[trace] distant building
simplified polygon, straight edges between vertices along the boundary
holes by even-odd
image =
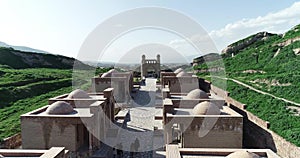
[[[160,70],[161,72],[160,65],[160,56],[158,53],[157,58],[158,59],[146,59],[146,56],[144,55],[142,55],[141,68],[141,76],[142,78],[151,77],[159,78],[160,76]]]

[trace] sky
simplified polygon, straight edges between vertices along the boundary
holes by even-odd
[[[142,7],[157,7],[168,8],[185,15],[199,24],[212,40],[216,48],[216,51],[220,52],[228,45],[240,39],[261,31],[266,31],[274,33],[283,33],[294,26],[300,23],[300,2],[292,0],[255,0],[251,1],[231,0],[224,1],[218,0],[189,0],[185,1],[175,0],[111,0],[107,1],[99,0],[34,0],[0,0],[0,41],[4,42],[11,45],[26,46],[33,48],[47,51],[54,54],[58,54],[78,58],[82,50],[83,44],[96,28],[112,17],[126,11]],[[130,62],[140,60],[136,55],[128,54],[142,45],[163,45],[170,48],[162,50],[172,50],[169,54],[173,52],[182,52],[186,58],[200,54],[186,39],[178,34],[162,30],[150,28],[142,28],[144,29],[129,31],[114,39],[98,59],[100,61],[119,61],[123,59]],[[168,61],[172,62],[182,57],[182,53],[177,55],[170,55]],[[155,52],[147,53],[143,52],[152,59],[156,57]],[[82,60],[92,60],[96,58],[86,58]],[[177,21],[179,25],[185,26],[180,21]],[[201,52],[200,53],[208,53],[210,50]],[[130,18],[124,20],[130,21]],[[161,56],[163,61],[164,55]],[[169,19],[176,21],[177,19]],[[127,56],[135,56],[130,58]]]

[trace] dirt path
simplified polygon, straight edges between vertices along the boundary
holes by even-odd
[[[262,94],[270,96],[276,99],[281,100],[283,101],[297,106],[300,107],[300,103],[297,103],[293,101],[288,100],[284,98],[278,97],[272,94],[259,90],[249,85],[235,79],[229,78],[228,79],[234,82],[250,89]]]
[[[267,95],[272,97],[276,99],[284,101],[284,102],[292,104],[299,108],[300,108],[300,103],[297,103],[293,101],[288,100],[284,98],[278,97],[274,95],[267,92],[262,91],[255,88],[249,85],[235,79],[231,78],[222,78],[220,79],[230,80],[238,84],[248,88],[261,94]],[[220,78],[220,77],[215,76],[215,77]]]

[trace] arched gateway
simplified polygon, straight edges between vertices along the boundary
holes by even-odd
[[[141,72],[141,77],[152,77],[159,78],[160,76],[160,56],[158,53],[156,61],[155,59],[147,59],[146,61],[146,56],[144,55],[142,55]]]

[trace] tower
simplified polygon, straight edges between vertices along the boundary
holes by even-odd
[[[160,57],[159,53],[156,57],[156,59],[146,59],[146,56],[144,55],[142,55],[141,68],[141,76],[142,78],[147,77],[159,77],[160,75]]]

